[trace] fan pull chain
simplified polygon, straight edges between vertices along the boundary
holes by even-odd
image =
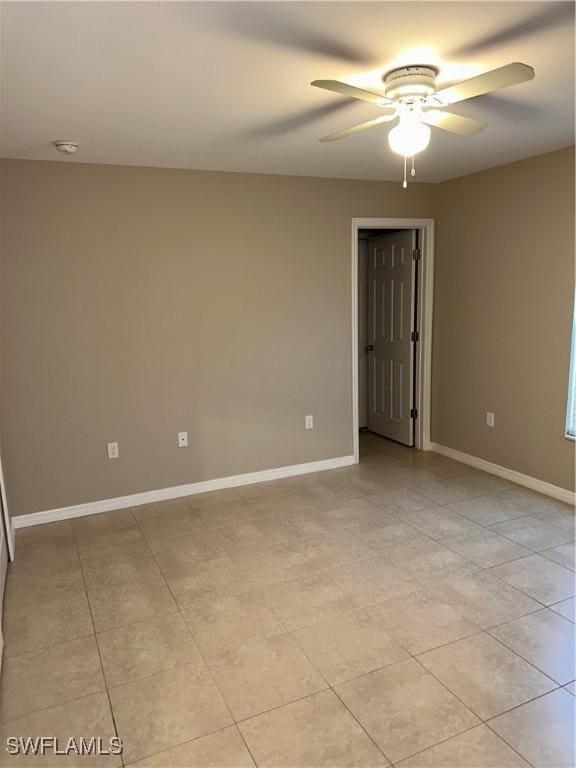
[[[407,173],[407,159],[405,155],[404,157],[404,174],[402,187],[405,189],[407,188],[407,177],[406,179]]]
[[[413,154],[412,158],[412,162],[411,175],[413,178],[416,174],[415,167],[415,159]]]

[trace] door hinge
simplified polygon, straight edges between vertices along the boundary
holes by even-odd
[[[412,250],[412,252],[413,260],[417,261],[420,260],[421,256],[421,250],[418,248]]]
[[[418,412],[416,408],[412,408],[410,411],[410,418],[417,418],[418,414]]]
[[[418,342],[419,340],[419,332],[417,331],[413,331],[411,334],[411,341]]]

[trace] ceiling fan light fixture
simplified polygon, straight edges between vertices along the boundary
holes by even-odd
[[[431,132],[429,127],[421,122],[419,114],[413,111],[408,111],[401,114],[398,125],[391,129],[388,135],[388,142],[391,149],[396,153],[404,157],[412,157],[426,149],[429,143]]]
[[[446,106],[502,89],[534,78],[534,68],[520,62],[514,62],[475,76],[449,87],[437,91],[436,80],[439,71],[435,65],[419,65],[396,67],[383,76],[385,96],[338,81],[330,80],[314,80],[311,85],[384,107],[391,113],[326,136],[320,141],[332,141],[350,136],[365,129],[399,118],[399,123],[388,133],[388,142],[392,151],[403,157],[404,172],[403,187],[407,188],[407,159],[412,158],[411,176],[415,175],[414,156],[428,147],[431,133],[429,125],[463,136],[471,136],[486,127],[486,123],[462,115],[442,111]]]

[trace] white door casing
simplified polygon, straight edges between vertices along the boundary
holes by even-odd
[[[414,444],[413,414],[414,374],[414,343],[412,336],[415,323],[415,273],[416,263],[413,258],[416,233],[412,230],[389,232],[369,239],[368,272],[368,299],[369,375],[368,398],[369,403],[368,424],[370,430],[409,446]]]
[[[13,562],[15,555],[15,548],[14,533],[11,519],[8,510],[8,506],[3,471],[1,456],[0,458],[0,528],[3,527],[3,532],[5,541],[7,548],[8,559]]]
[[[3,527],[0,520],[0,671],[1,673],[2,665],[4,644],[3,633],[3,611],[4,593],[8,563],[8,552],[6,539]]]
[[[368,242],[367,238],[359,240],[358,245],[358,369],[359,404],[359,429],[367,428],[368,424],[368,357],[365,351],[365,347],[368,343],[368,291],[367,280]]]
[[[417,330],[420,335],[416,350],[416,376],[418,383],[416,394],[416,407],[418,411],[415,428],[415,448],[426,451],[431,450],[430,428],[433,312],[434,278],[434,256],[435,224],[432,218],[396,218],[362,217],[351,219],[351,263],[350,268],[351,326],[351,407],[352,413],[351,426],[354,461],[359,462],[359,434],[358,377],[358,236],[361,229],[379,229],[384,231],[395,229],[416,229],[418,233],[418,242],[421,255],[418,282]]]
[[[6,495],[1,460],[0,461],[0,672],[2,667],[3,651],[4,647],[3,630],[3,602],[5,585],[8,565],[8,561],[14,559],[14,537],[11,522],[8,513]]]

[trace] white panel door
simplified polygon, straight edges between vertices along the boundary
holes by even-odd
[[[388,233],[369,239],[368,282],[369,341],[367,347],[369,365],[368,399],[369,403],[368,426],[370,430],[409,446],[414,444],[413,416],[414,376],[413,332],[415,321],[415,262],[412,255],[415,245],[415,232],[411,230]]]

